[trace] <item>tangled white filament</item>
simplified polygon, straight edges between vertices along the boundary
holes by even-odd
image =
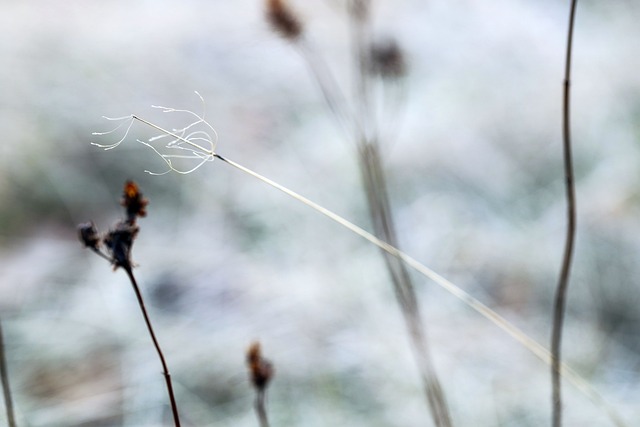
[[[92,133],[92,135],[99,136],[112,134],[126,125],[125,133],[120,140],[113,144],[105,145],[92,142],[92,145],[108,150],[118,147],[127,138],[135,119],[161,132],[162,133],[145,141],[137,139],[137,141],[154,151],[167,165],[170,169],[159,173],[146,170],[144,172],[154,175],[162,175],[172,172],[183,174],[188,174],[196,170],[206,163],[213,161],[218,138],[217,132],[205,119],[205,103],[203,98],[196,90],[196,94],[202,102],[202,114],[199,115],[193,111],[153,105],[152,108],[160,109],[165,113],[183,113],[193,116],[196,120],[182,128],[175,128],[169,131],[133,114],[126,116],[114,118],[103,116],[106,120],[121,122],[117,127],[109,131]],[[170,139],[163,147],[170,150],[182,150],[188,154],[168,154],[162,152],[152,144],[166,137]],[[197,160],[196,166],[185,170],[176,167],[172,159]]]

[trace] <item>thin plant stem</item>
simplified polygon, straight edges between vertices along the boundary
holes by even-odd
[[[380,142],[371,87],[370,70],[370,19],[371,0],[350,0],[349,5],[351,23],[352,47],[354,59],[354,85],[356,89],[357,113],[355,125],[355,138],[358,149],[358,161],[366,197],[369,213],[376,236],[387,242],[395,247],[399,246],[382,158],[380,154]],[[451,427],[452,423],[449,408],[434,365],[430,353],[426,332],[412,278],[402,260],[382,250],[382,255],[390,277],[396,298],[409,333],[410,341],[421,379],[428,407],[436,427]]]
[[[558,427],[562,425],[561,371],[561,351],[562,329],[566,305],[566,296],[569,283],[569,277],[573,257],[576,228],[576,201],[571,142],[570,115],[570,87],[573,33],[577,0],[572,0],[571,4],[568,29],[565,70],[563,90],[563,153],[565,182],[567,205],[567,229],[562,264],[554,301],[551,347],[552,361],[551,367],[552,381],[552,427]]]
[[[9,382],[5,351],[4,340],[1,322],[0,323],[0,373],[7,417],[9,427],[15,427],[17,426],[15,418],[12,400],[12,396]]]
[[[166,384],[171,406],[174,422],[176,427],[180,427],[180,423],[177,405],[173,390],[170,373],[162,351],[153,329],[152,324],[148,315],[142,295],[134,275],[130,266],[123,266],[130,280],[134,290],[146,324],[150,335],[158,355],[160,359]]]
[[[351,120],[352,115],[346,103],[342,92],[333,75],[321,56],[317,54],[313,48],[307,40],[303,38],[297,41],[295,45],[299,52],[308,66],[309,70],[316,80],[327,106],[332,113],[340,128],[346,135],[350,135],[351,131]]]
[[[446,399],[430,355],[426,332],[422,320],[418,300],[412,280],[405,263],[400,259],[382,250],[383,257],[392,282],[395,296],[405,321],[420,374],[428,406],[436,427],[450,427],[452,423]],[[392,245],[398,248],[398,241],[388,194],[388,189],[380,158],[378,144],[363,144],[360,154],[361,171],[363,175],[368,204],[376,235]]]
[[[259,390],[256,392],[255,407],[257,417],[259,421],[260,427],[269,427],[269,423],[266,408],[266,394],[264,390]]]

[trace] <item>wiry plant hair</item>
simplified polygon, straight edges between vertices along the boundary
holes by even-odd
[[[161,132],[162,133],[145,141],[137,139],[138,142],[150,148],[166,163],[169,169],[161,173],[144,170],[151,175],[163,175],[173,171],[180,174],[187,174],[196,170],[206,163],[213,161],[218,138],[217,132],[205,119],[205,103],[203,98],[196,90],[196,94],[202,102],[202,111],[200,115],[190,110],[153,105],[152,108],[159,109],[166,113],[182,113],[192,116],[196,120],[181,128],[175,128],[168,130],[162,128],[133,114],[126,116],[114,118],[103,116],[106,120],[121,122],[117,127],[109,131],[91,133],[95,136],[100,136],[112,134],[126,125],[125,133],[120,140],[113,144],[104,145],[93,142],[90,144],[106,150],[115,149],[127,138],[135,119]],[[175,166],[173,159],[196,160],[196,165],[189,169],[181,169]],[[159,140],[170,140],[163,146],[167,151],[179,150],[187,154],[169,154],[161,152],[161,148],[156,148],[153,144]]]

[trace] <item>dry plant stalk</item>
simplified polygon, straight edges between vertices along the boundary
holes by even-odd
[[[3,332],[1,322],[0,323],[0,376],[2,384],[2,388],[3,392],[8,425],[10,427],[16,427],[15,415],[14,413],[12,396],[10,387],[8,370],[6,362],[6,355]]]
[[[128,180],[125,184],[121,204],[125,209],[126,219],[117,223],[116,227],[101,236],[92,222],[79,225],[78,230],[80,240],[95,253],[111,262],[115,271],[119,266],[125,271],[132,285],[149,333],[161,363],[171,407],[175,427],[180,427],[180,423],[177,404],[175,398],[170,373],[165,358],[155,334],[151,321],[146,308],[142,294],[133,273],[133,264],[131,260],[131,251],[133,243],[139,231],[137,224],[137,218],[146,216],[146,208],[148,201],[141,193],[136,183]]]
[[[251,382],[256,392],[256,397],[254,405],[257,417],[259,421],[260,427],[269,427],[268,418],[266,408],[266,390],[274,374],[273,364],[267,359],[262,356],[261,347],[259,342],[252,343],[247,351],[246,357],[247,365],[249,369],[249,374]]]
[[[577,0],[572,0],[571,4],[568,29],[565,70],[563,89],[563,153],[565,184],[567,204],[567,227],[565,244],[561,270],[555,296],[553,317],[551,347],[552,361],[551,367],[552,381],[552,427],[558,427],[562,425],[561,371],[561,345],[563,324],[570,271],[573,257],[576,228],[576,201],[572,154],[570,116],[570,87],[573,33]]]
[[[145,141],[136,141],[151,149],[169,167],[165,172],[146,172],[153,175],[161,175],[171,172],[182,174],[188,174],[203,165],[216,159],[259,181],[280,191],[295,200],[305,205],[338,224],[350,232],[364,239],[388,254],[398,259],[424,277],[429,279],[496,326],[519,343],[547,365],[551,366],[551,353],[546,348],[482,302],[447,279],[414,258],[332,211],[280,184],[216,152],[217,136],[210,123],[205,120],[204,113],[198,114],[189,110],[152,106],[161,109],[167,113],[182,113],[195,118],[194,122],[177,130],[171,131],[134,114],[118,118],[103,117],[110,121],[121,121],[114,129],[104,132],[94,132],[93,135],[109,135],[125,127],[124,135],[115,143],[106,145],[94,143],[92,145],[108,150],[115,148],[126,140],[134,122],[140,122],[162,133]],[[570,367],[561,362],[561,375],[568,380],[597,406],[606,412],[615,425],[622,427],[626,425],[616,411],[591,384]],[[178,168],[172,160],[177,157],[196,161],[196,166],[185,169]],[[156,148],[153,144],[158,141],[169,139],[164,147]],[[176,150],[185,150],[192,154],[184,155],[175,155]],[[209,130],[193,130],[198,124]],[[202,137],[206,133],[210,133],[214,136]],[[201,96],[196,92],[201,101]]]

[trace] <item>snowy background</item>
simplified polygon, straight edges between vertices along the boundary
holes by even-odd
[[[172,128],[187,124],[179,116],[163,115],[150,108],[152,104],[201,110],[196,90],[206,99],[207,116],[219,134],[218,153],[255,170],[370,229],[353,145],[336,125],[302,57],[263,22],[263,1],[0,1],[0,310],[19,426],[158,426],[171,424],[162,372],[126,276],[79,245],[75,225],[92,218],[103,231],[122,216],[119,199],[125,179],[135,179],[151,202],[134,249],[136,272],[171,370],[184,426],[255,426],[252,389],[247,378],[243,354],[253,340],[261,340],[265,354],[276,365],[276,376],[269,390],[268,409],[273,426],[431,426],[400,312],[378,250],[301,204],[222,163],[207,164],[193,174],[152,177],[143,170],[163,171],[163,162],[134,140],[154,136],[154,131],[136,123],[124,145],[105,153],[89,142],[114,143],[119,137],[91,135],[114,127],[100,117],[136,114]],[[402,248],[500,313],[535,339],[548,347],[553,293],[560,264],[566,223],[561,156],[561,93],[569,3],[552,0],[419,1],[375,1],[373,26],[378,37],[395,37],[406,53],[408,72],[401,101],[383,126],[385,159]],[[578,200],[578,235],[563,345],[565,360],[592,384],[631,426],[640,416],[640,67],[640,5],[630,1],[608,2],[583,1],[578,4],[573,83],[573,124]],[[428,280],[415,275],[434,360],[457,426],[541,426],[550,420],[550,369],[499,329]],[[342,0],[291,0],[305,23],[307,37],[328,65],[347,96],[353,92],[348,20]],[[603,410],[569,384],[564,385],[566,426],[613,426]]]

